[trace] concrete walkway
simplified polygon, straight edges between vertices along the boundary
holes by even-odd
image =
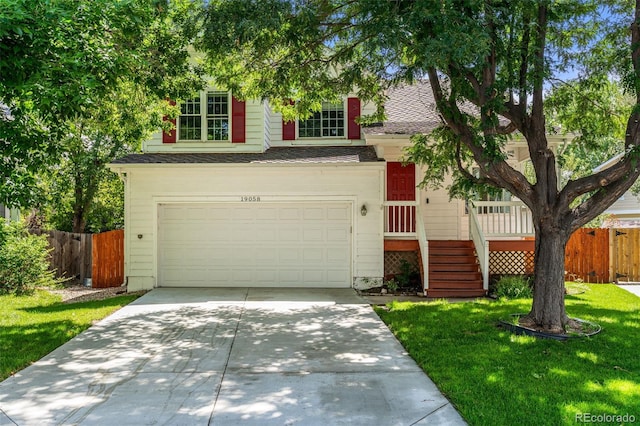
[[[464,421],[410,357],[369,306],[351,290],[203,289],[156,289],[91,328],[36,363],[0,384],[0,425],[49,425],[53,424],[108,425],[336,425],[464,425]]]
[[[630,285],[618,284],[619,287],[626,290],[631,293],[636,295],[636,296],[640,297],[640,284],[632,284]]]

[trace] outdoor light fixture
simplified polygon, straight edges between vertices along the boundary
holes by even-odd
[[[363,204],[360,210],[360,212],[362,216],[366,216],[367,214],[367,209],[366,204]]]

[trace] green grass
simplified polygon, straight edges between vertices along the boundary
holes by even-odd
[[[531,300],[481,301],[470,303],[449,303],[442,301],[427,303],[392,303],[387,309],[377,308],[378,313],[421,367],[451,401],[471,425],[549,425],[576,424],[576,415],[580,413],[622,415],[635,415],[636,422],[640,421],[640,299],[613,285],[586,285],[587,292],[565,297],[568,315],[599,323],[602,327],[601,333],[592,337],[561,342],[514,335],[499,327],[497,322],[515,312],[528,312]]]
[[[39,359],[89,327],[92,323],[105,317],[111,313],[139,297],[135,295],[125,295],[103,300],[68,304],[61,303],[61,297],[39,289],[33,295],[23,296],[4,295],[0,296],[0,381],[4,379]]]

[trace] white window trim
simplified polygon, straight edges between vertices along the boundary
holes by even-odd
[[[180,117],[182,114],[178,115],[176,122],[176,143],[195,143],[218,144],[232,143],[232,115],[233,101],[231,91],[219,90],[209,88],[199,92],[200,104],[201,130],[201,139],[180,139]],[[209,93],[227,93],[228,110],[227,114],[228,118],[228,137],[224,140],[211,140],[207,139],[207,135],[208,129],[206,109],[207,105],[207,97]]]

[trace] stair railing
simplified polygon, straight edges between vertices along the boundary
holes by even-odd
[[[483,279],[483,289],[488,292],[489,276],[489,244],[484,235],[479,223],[476,211],[477,211],[473,201],[469,200],[469,204],[468,208],[469,214],[469,228],[470,236],[474,243]]]
[[[429,286],[429,246],[425,227],[421,209],[420,203],[416,203],[416,236],[420,248],[421,260],[423,267],[423,290],[425,297]]]

